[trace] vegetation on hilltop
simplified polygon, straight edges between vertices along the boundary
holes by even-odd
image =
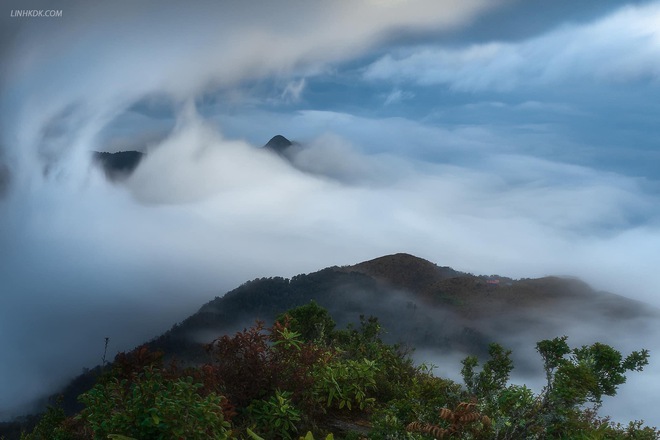
[[[355,439],[565,439],[659,439],[660,432],[635,421],[626,426],[616,425],[596,414],[604,396],[614,396],[630,371],[641,371],[648,362],[649,353],[644,349],[624,356],[613,347],[599,343],[571,349],[565,336],[539,342],[536,349],[543,361],[548,384],[538,394],[526,387],[507,383],[513,366],[510,351],[497,344],[490,344],[489,357],[480,368],[476,356],[463,360],[463,385],[434,375],[429,365],[414,365],[407,350],[400,346],[387,344],[381,339],[382,329],[378,319],[362,317],[359,325],[338,330],[328,311],[312,302],[284,313],[267,329],[262,321],[231,336],[222,336],[205,347],[213,359],[208,364],[184,368],[175,363],[165,364],[163,356],[144,347],[117,357],[111,369],[100,376],[93,388],[79,397],[85,408],[70,418],[62,410],[52,406],[31,433],[23,433],[22,440],[133,439],[277,439],[320,438]]]

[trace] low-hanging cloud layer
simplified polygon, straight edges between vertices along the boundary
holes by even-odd
[[[3,48],[0,163],[9,170],[9,184],[0,205],[0,277],[4,291],[0,319],[0,347],[6,355],[0,367],[0,418],[101,359],[103,337],[111,337],[111,350],[124,350],[161,332],[215,296],[253,277],[295,274],[404,251],[465,271],[527,277],[555,274],[579,276],[597,287],[659,305],[656,277],[660,232],[657,176],[628,164],[625,171],[591,162],[596,147],[563,126],[568,117],[586,122],[595,110],[564,98],[569,87],[551,98],[532,89],[526,97],[514,88],[543,88],[551,77],[558,88],[575,77],[608,86],[634,83],[626,102],[632,107],[641,82],[650,94],[657,93],[657,3],[622,8],[586,23],[575,23],[517,42],[485,42],[443,49],[443,36],[479,23],[492,11],[510,2],[416,0],[407,2],[366,0],[353,2],[196,2],[194,6],[156,3],[88,5],[82,1],[64,4],[62,21],[27,21],[15,26],[11,45]],[[110,184],[89,162],[89,151],[123,147],[144,149],[148,156],[122,185]],[[301,142],[290,163],[257,147],[278,132]],[[644,114],[632,136],[648,136],[653,142],[637,146],[652,158],[659,133],[649,131]],[[344,88],[366,97],[362,106],[351,97],[339,102]],[[614,27],[625,30],[617,40],[596,38]],[[626,145],[609,145],[608,154],[625,156]],[[480,123],[478,118],[497,113],[503,120]],[[592,61],[577,69],[570,67],[589,53]],[[446,100],[440,104],[427,101],[432,93]],[[621,62],[597,63],[623,54]]]

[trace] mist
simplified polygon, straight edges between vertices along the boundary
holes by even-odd
[[[63,2],[61,20],[11,22],[12,37],[2,48],[0,127],[0,268],[3,306],[0,310],[0,347],[5,355],[0,366],[0,418],[15,415],[77,373],[100,362],[105,336],[112,354],[148,340],[194,312],[203,303],[254,277],[297,275],[333,265],[352,264],[389,253],[406,252],[458,270],[520,278],[553,274],[577,276],[594,286],[659,306],[657,275],[660,232],[657,176],[609,169],[562,159],[578,141],[544,124],[488,124],[439,122],[434,111],[422,118],[400,112],[417,94],[402,90],[397,100],[383,103],[392,112],[359,110],[348,104],[318,103],[324,81],[361,78],[376,56],[396,46],[467,29],[500,3],[455,1],[365,2],[256,2],[259,11],[238,2],[198,2],[193,6],[144,2],[138,7],[125,2],[92,6],[79,2]],[[111,184],[90,160],[92,151],[117,151],[137,148],[147,156],[127,181]],[[289,162],[258,148],[278,133],[300,142]],[[660,370],[654,368],[631,384],[647,389]],[[631,349],[650,348],[654,332],[644,332]]]

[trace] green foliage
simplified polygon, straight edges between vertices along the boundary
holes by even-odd
[[[301,334],[297,332],[291,330],[287,327],[283,327],[276,330],[273,344],[276,348],[279,345],[281,349],[286,350],[293,350],[291,349],[299,350],[301,349],[301,345],[303,341],[300,338]]]
[[[291,331],[298,333],[302,339],[307,342],[316,342],[327,343],[332,336],[336,324],[326,309],[318,305],[315,301],[311,301],[309,304],[297,307],[281,314],[277,317],[276,322],[284,324],[288,318]]]
[[[385,405],[381,405],[375,410],[372,419],[373,427],[368,438],[375,440],[408,439],[417,439],[426,438],[424,434],[407,431],[407,425],[413,421],[421,421],[425,423],[435,423],[439,421],[438,410],[443,407],[456,406],[464,395],[460,385],[448,379],[437,377],[432,374],[433,367],[423,364],[416,368],[411,377],[410,384],[405,387],[405,393],[402,397],[388,401]]]
[[[81,401],[87,406],[80,414],[80,418],[88,423],[93,431],[95,439],[106,439],[111,433],[142,439],[168,439],[175,438],[198,439],[228,439],[229,423],[224,420],[222,408],[222,397],[210,392],[203,398],[198,392],[201,384],[193,382],[192,378],[166,379],[158,368],[148,367],[141,372],[134,374],[132,380],[112,378],[104,383],[97,384],[92,390],[80,396]]]
[[[510,358],[510,352],[495,343],[490,346],[490,358],[479,373],[474,372],[479,363],[475,357],[468,357],[463,362],[462,374],[468,391],[478,397],[481,407],[493,421],[493,436],[499,439],[536,438],[617,438],[625,432],[621,426],[615,427],[606,420],[598,419],[595,415],[603,396],[614,396],[619,385],[625,382],[625,372],[630,371],[640,371],[648,362],[648,350],[634,352],[624,359],[620,352],[607,345],[598,343],[573,349],[569,347],[566,336],[540,341],[536,347],[543,360],[547,385],[538,396],[524,386],[507,385],[509,374],[513,367]],[[644,434],[657,435],[655,430],[649,428]],[[588,403],[595,405],[592,411],[582,406]]]
[[[254,421],[259,432],[267,433],[268,438],[292,440],[292,433],[297,431],[296,425],[301,419],[300,411],[296,409],[291,400],[291,393],[276,391],[275,395],[267,400],[254,401],[248,408],[249,413]]]
[[[648,350],[635,351],[624,359],[620,352],[608,345],[599,343],[572,349],[567,344],[567,336],[542,341],[537,344],[537,350],[543,359],[547,382],[544,392],[544,407],[549,411],[555,412],[557,416],[564,412],[589,402],[599,408],[603,396],[615,396],[618,386],[626,382],[625,372],[630,371],[641,371],[648,362],[649,355]]]
[[[246,431],[249,437],[254,440],[265,440],[265,439],[257,434],[249,428],[247,428]]]
[[[307,432],[307,433],[304,437],[300,437],[299,440],[316,440],[311,432]],[[324,440],[334,440],[334,438],[333,434],[328,434],[325,438]]]
[[[599,409],[603,396],[615,396],[619,385],[626,382],[626,371],[641,371],[648,362],[649,354],[647,350],[635,351],[624,359],[621,353],[608,345],[597,343],[572,349],[567,344],[567,336],[537,343],[537,350],[543,359],[547,382],[542,394],[542,415],[548,432],[555,436],[564,436],[571,432],[575,432],[581,424],[582,413],[580,408],[587,403],[593,404],[594,409]]]
[[[641,440],[655,440],[660,439],[660,432],[655,428],[643,426],[643,421],[631,421],[625,428],[619,424],[615,427],[618,432],[618,438],[622,439]]]
[[[253,440],[265,440],[264,438],[258,435],[248,428],[247,431],[249,437]],[[299,440],[315,440],[315,438],[311,431],[308,431],[306,435],[303,437],[304,436],[299,437]],[[326,436],[324,440],[334,440],[334,437],[332,433],[331,433]]]
[[[352,410],[355,406],[361,410],[372,406],[375,402],[375,398],[368,396],[370,392],[376,388],[376,376],[377,368],[375,362],[367,359],[357,360],[344,360],[340,359],[319,367],[315,375],[316,379],[314,392],[320,401],[324,403],[327,408],[345,409]]]
[[[31,433],[28,434],[24,433],[21,434],[21,440],[73,440],[74,438],[71,432],[67,431],[65,424],[66,416],[63,409],[57,406],[49,406]]]
[[[468,390],[472,394],[477,395],[487,400],[492,400],[498,393],[504,389],[508,381],[510,373],[513,368],[513,363],[510,358],[511,350],[505,350],[500,344],[492,343],[489,347],[489,351],[490,359],[484,363],[482,370],[476,374],[474,370],[478,365],[478,361],[476,357],[470,356],[462,361],[463,367],[461,371],[462,376]]]
[[[533,391],[525,386],[509,385],[501,390],[496,396],[495,400],[485,407],[485,411],[493,421],[493,435],[495,439],[539,438],[543,430],[542,421],[540,418],[540,401]]]
[[[314,302],[282,314],[270,329],[260,323],[235,335],[220,337],[207,347],[214,362],[182,371],[174,365],[164,369],[161,355],[142,348],[116,358],[113,370],[104,375],[92,390],[79,397],[85,408],[75,419],[64,417],[63,410],[51,407],[31,434],[24,434],[22,440],[68,440],[113,438],[117,440],[172,439],[227,439],[232,438],[310,440],[341,425],[340,438],[362,438],[362,429],[350,430],[365,421],[371,424],[370,440],[427,440],[432,438],[491,439],[567,439],[660,440],[659,432],[636,421],[620,426],[596,415],[603,396],[614,396],[630,371],[640,371],[648,362],[648,350],[636,351],[626,357],[612,347],[599,343],[572,349],[563,337],[538,342],[537,349],[543,360],[547,383],[539,395],[524,386],[507,384],[513,367],[510,351],[491,343],[488,358],[481,367],[476,357],[465,358],[461,372],[466,387],[432,374],[432,369],[424,364],[415,368],[406,349],[382,342],[382,329],[377,318],[361,316],[359,326],[336,331],[330,314]],[[310,430],[303,438],[298,434]],[[331,424],[341,419],[342,425]]]
[[[374,362],[377,369],[376,380],[379,385],[373,396],[381,401],[387,401],[404,396],[406,390],[415,374],[415,368],[407,350],[398,345],[391,345],[384,343],[380,337],[383,330],[377,318],[372,316],[368,318],[360,315],[360,326],[357,330],[351,326],[335,333],[334,345],[342,352],[343,357],[356,360],[367,359]]]

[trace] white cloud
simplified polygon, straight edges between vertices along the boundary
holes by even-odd
[[[65,111],[71,112],[69,118],[78,120],[76,125],[87,132],[88,138],[80,148],[92,149],[96,132],[121,111],[145,96],[161,94],[183,102],[210,89],[233,89],[246,81],[273,77],[286,78],[317,71],[329,63],[347,60],[389,40],[392,33],[403,30],[424,31],[453,28],[464,23],[495,4],[484,0],[415,0],[403,3],[385,3],[362,0],[351,2],[300,2],[295,0],[244,2],[220,2],[212,0],[200,0],[194,4],[148,1],[137,4],[127,1],[92,6],[86,2],[70,1],[61,20],[48,22],[26,21],[3,62],[2,146],[15,150],[8,154],[14,169],[25,175],[33,165],[35,150],[42,149],[46,142],[41,129]],[[63,148],[71,149],[72,142],[66,141]]]
[[[4,347],[30,346],[30,359],[18,355],[4,365],[0,385],[11,403],[31,396],[24,383],[51,386],[82,365],[93,363],[104,336],[111,335],[118,349],[126,349],[191,313],[200,303],[253,277],[279,275],[288,276],[332,265],[349,264],[392,252],[409,252],[461,270],[518,276],[540,276],[552,273],[579,275],[600,287],[658,303],[654,290],[660,234],[658,225],[629,226],[626,215],[652,215],[658,205],[655,197],[642,191],[634,179],[514,154],[497,148],[498,137],[482,131],[477,142],[470,130],[452,132],[398,119],[369,119],[337,113],[301,112],[295,122],[324,123],[329,133],[313,138],[293,159],[307,173],[296,170],[278,157],[242,142],[228,140],[192,112],[182,115],[175,131],[152,151],[125,187],[111,187],[94,171],[88,171],[87,185],[72,185],[64,181],[34,186],[2,203],[3,278],[10,292],[0,313]],[[406,149],[427,149],[426,143],[446,152],[468,150],[482,160],[454,164],[429,162],[407,156]],[[58,365],[52,364],[52,340],[67,340],[67,346],[58,350]],[[26,309],[40,325],[38,332],[23,318]],[[377,155],[367,143],[390,140]],[[335,124],[341,127],[342,136],[332,134]],[[42,366],[49,365],[49,375],[43,376]],[[42,338],[42,328],[48,328],[48,339]],[[29,361],[34,370],[20,368]]]
[[[296,102],[300,101],[304,88],[305,90],[306,82],[305,77],[297,81],[292,81],[288,83],[281,95],[281,98],[286,102]]]
[[[407,91],[402,91],[401,89],[395,88],[385,97],[384,105],[387,106],[393,104],[398,103],[404,100],[408,100],[414,98],[414,93]]]
[[[532,86],[554,84],[569,80],[603,81],[611,83],[645,80],[657,81],[660,76],[660,4],[656,3],[640,6],[626,6],[606,17],[589,24],[564,26],[542,36],[516,43],[488,42],[455,49],[428,47],[414,49],[400,55],[388,54],[368,66],[364,74],[365,78],[372,80],[410,81],[421,85],[444,84],[461,91],[481,91],[486,90],[509,91],[521,86]]]

